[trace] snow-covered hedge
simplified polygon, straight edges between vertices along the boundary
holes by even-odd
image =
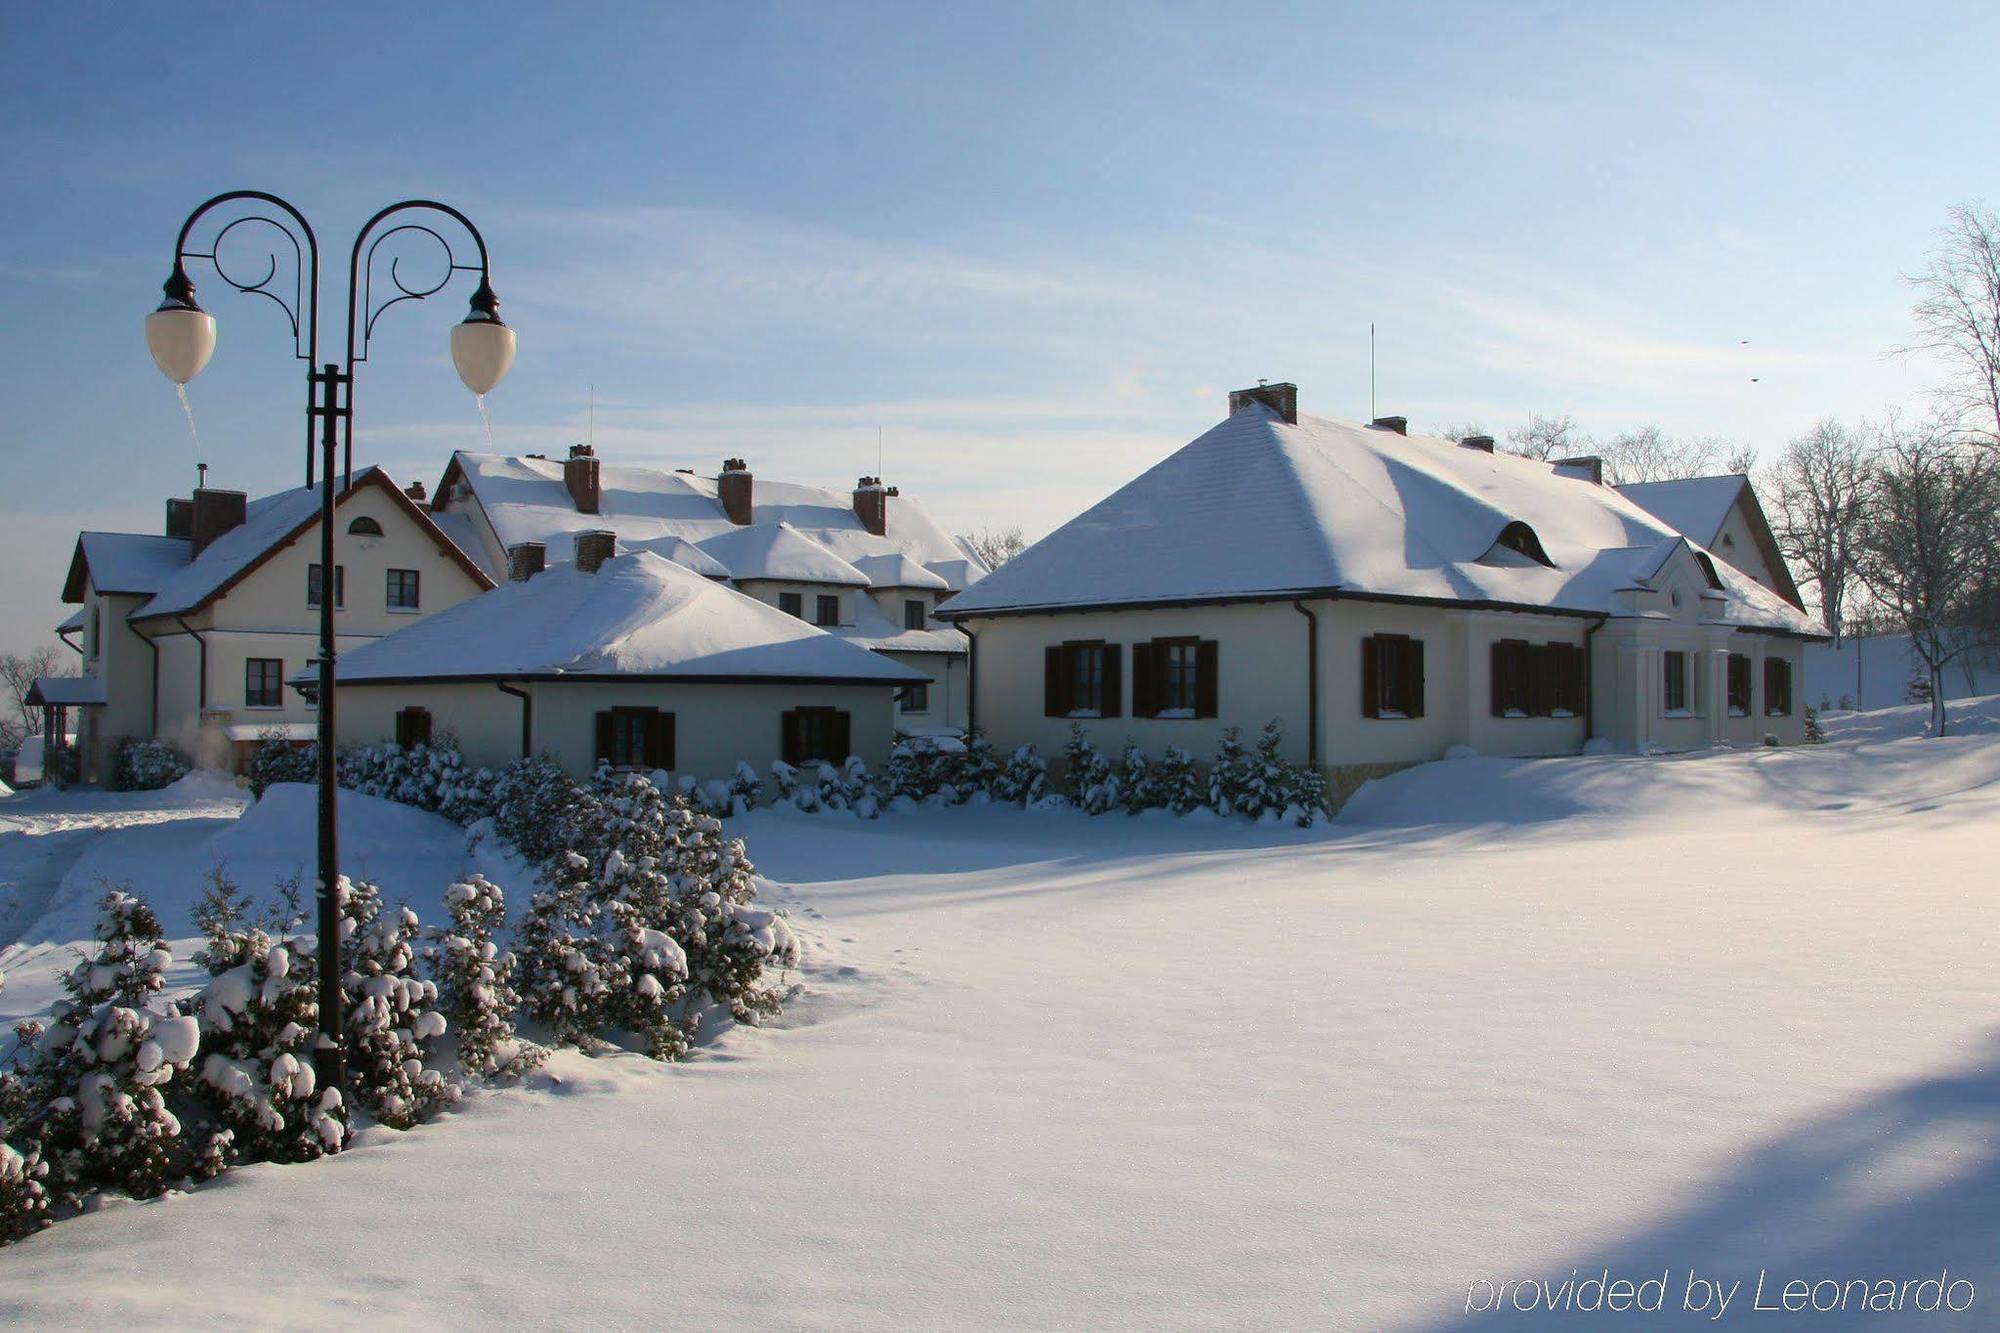
[[[301,746],[286,739],[282,733],[273,730],[264,733],[244,772],[254,797],[260,798],[270,786],[282,783],[311,783],[317,778],[317,746],[309,744]]]
[[[161,789],[181,779],[191,770],[192,764],[176,747],[165,741],[154,739],[128,739],[118,747],[115,764],[115,780],[117,789],[127,791],[147,791]]]

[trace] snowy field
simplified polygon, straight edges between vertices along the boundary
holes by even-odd
[[[756,862],[806,929],[805,992],[779,1030],[732,1031],[681,1067],[561,1054],[530,1088],[486,1093],[418,1132],[368,1131],[359,1149],[314,1166],[242,1168],[207,1189],[75,1218],[0,1254],[0,1319],[31,1326],[278,1324],[1050,1327],[1484,1328],[1465,1308],[1481,1282],[1668,1275],[1662,1315],[1597,1317],[1609,1326],[1707,1324],[1712,1313],[1680,1312],[1688,1272],[1742,1283],[1723,1323],[1823,1328],[1841,1320],[1750,1311],[1759,1271],[1770,1303],[1788,1280],[1968,1278],[1978,1295],[1965,1315],[1905,1313],[1915,1328],[2000,1327],[2000,839],[2000,698],[1956,706],[1965,735],[1918,740],[1919,709],[1858,716],[1829,747],[1657,759],[1469,760],[1424,766],[1367,788],[1333,827],[1306,832],[1204,821],[963,810],[882,819],[758,814],[740,822]],[[99,878],[130,879],[183,935],[199,880],[217,855],[251,885],[299,870],[311,854],[310,793],[283,789],[238,821],[235,793],[196,780],[152,797],[24,794],[0,801],[0,1015],[45,1005],[66,948],[86,934]],[[461,832],[441,820],[356,796],[345,805],[347,859],[434,918],[438,889],[467,862]],[[1590,1316],[1512,1315],[1508,1327],[1586,1326]]]

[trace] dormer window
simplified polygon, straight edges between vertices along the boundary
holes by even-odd
[[[1496,537],[1492,545],[1481,558],[1481,563],[1502,564],[1520,564],[1525,561],[1553,568],[1553,561],[1549,558],[1532,528],[1524,522],[1515,521],[1507,524]]]
[[[385,534],[380,524],[374,517],[362,516],[353,520],[348,529],[349,535],[368,537],[380,537]]]
[[[1704,552],[1694,551],[1695,559],[1702,569],[1711,588],[1720,589],[1723,585],[1711,556]]]

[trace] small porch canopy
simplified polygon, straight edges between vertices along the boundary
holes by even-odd
[[[47,676],[37,678],[23,701],[30,705],[60,708],[102,706],[107,702],[104,682],[97,677],[74,676]]]

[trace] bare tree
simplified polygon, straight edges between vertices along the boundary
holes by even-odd
[[[1880,430],[1877,468],[1860,550],[1859,576],[1870,592],[1900,623],[1930,679],[1933,735],[1944,735],[1948,727],[1941,673],[1954,659],[1995,646],[1993,616],[1996,600],[1994,545],[2000,534],[1995,505],[2000,501],[2000,459],[1991,451],[1966,448],[1941,421],[1905,429],[1893,419]]]
[[[1527,425],[1508,432],[1504,446],[1507,452],[1539,460],[1544,460],[1590,454],[1593,448],[1592,441],[1578,430],[1571,415],[1545,416],[1531,414]]]
[[[1456,442],[1478,436],[1490,436],[1490,432],[1477,423],[1463,422],[1465,423],[1447,423],[1433,427],[1429,433],[1435,438],[1448,440]]]
[[[1017,525],[1003,528],[983,527],[971,533],[961,535],[958,540],[973,551],[991,570],[998,568],[1026,548],[1027,544],[1021,528]]]
[[[1604,441],[1597,451],[1604,461],[1605,480],[1615,485],[1656,481],[1681,480],[1727,472],[1748,471],[1755,464],[1755,452],[1718,436],[1676,438],[1665,434],[1658,426],[1646,425]]]
[[[1952,381],[1939,395],[1990,445],[2000,445],[2000,218],[1976,203],[1954,206],[1926,269],[1910,279],[1920,296],[1913,310],[1920,332],[1919,341],[1900,350],[1904,352],[1927,351],[1940,354],[1950,368]]]
[[[73,673],[62,671],[62,653],[53,647],[42,647],[26,653],[0,655],[0,703],[8,708],[25,736],[39,735],[41,731],[41,710],[27,705],[26,696],[39,677]]]
[[[1828,418],[1791,442],[1764,480],[1780,551],[1813,587],[1821,618],[1836,647],[1841,644],[1859,556],[1873,472],[1868,446],[1861,435]]]

